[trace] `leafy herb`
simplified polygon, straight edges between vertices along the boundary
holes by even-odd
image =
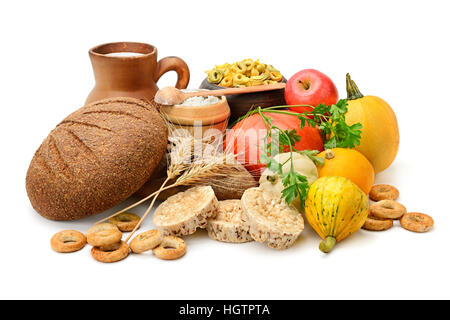
[[[316,127],[320,130],[326,150],[338,147],[345,148],[353,148],[360,144],[362,125],[359,123],[351,125],[346,124],[345,119],[345,115],[347,111],[347,100],[340,100],[334,105],[326,106],[322,104],[314,107],[312,111],[307,111],[302,113],[298,113],[285,110],[288,106],[279,106],[264,108],[258,107],[236,121],[240,121],[254,114],[258,113],[261,117],[266,125],[267,131],[264,141],[260,162],[266,164],[268,169],[279,174],[285,187],[282,191],[282,196],[287,203],[291,203],[294,199],[299,198],[301,209],[304,209],[305,200],[309,187],[306,177],[296,172],[294,166],[293,153],[296,152],[310,158],[315,164],[320,166],[324,164],[324,159],[316,156],[319,152],[316,150],[297,150],[294,145],[302,139],[295,129],[289,130],[283,130],[274,124],[268,113],[276,113],[296,116],[301,122],[301,128],[304,128],[307,124],[312,127]],[[277,154],[282,152],[287,149],[290,151],[290,156],[286,163],[290,161],[290,170],[284,174],[282,168],[284,164],[278,163],[274,158]]]
[[[329,121],[322,121],[318,126],[322,134],[330,138],[325,140],[324,148],[329,149],[338,147],[343,148],[353,148],[360,144],[362,124],[358,123],[350,126],[345,122],[345,115],[347,111],[347,100],[339,100],[336,105],[326,106],[320,105],[313,110],[314,114],[317,108],[321,112],[329,115]]]
[[[309,185],[306,177],[298,173],[291,169],[290,171],[286,173],[281,175],[282,181],[285,187],[282,191],[282,196],[287,203],[291,203],[295,198],[299,197],[302,210],[304,209],[304,205],[309,187]]]

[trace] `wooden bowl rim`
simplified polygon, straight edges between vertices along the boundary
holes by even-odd
[[[206,76],[202,82],[203,84],[204,82],[208,84],[216,89],[226,89],[230,87],[225,87],[219,86],[215,84],[209,82],[207,77]],[[287,81],[287,79],[283,76],[281,83],[286,83]],[[272,91],[263,91],[261,92],[255,92],[258,93],[267,93]],[[275,90],[271,90],[274,91],[285,90],[283,89],[279,89]]]

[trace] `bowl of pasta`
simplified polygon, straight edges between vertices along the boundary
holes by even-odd
[[[221,65],[216,65],[214,69],[206,71],[208,76],[204,79],[200,86],[201,89],[215,90],[224,88],[243,87],[271,84],[287,81],[277,69],[271,65],[266,64],[259,62],[259,60],[246,59],[241,61],[230,64],[226,63]],[[245,115],[248,111],[255,107],[259,106],[263,108],[266,107],[280,105],[285,105],[284,93],[284,89],[270,91],[240,94],[227,96],[228,103],[231,111],[230,123]]]

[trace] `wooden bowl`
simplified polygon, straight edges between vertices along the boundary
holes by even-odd
[[[224,96],[221,96],[218,103],[204,106],[186,106],[182,105],[166,106],[160,106],[160,112],[171,125],[172,130],[182,129],[194,136],[197,136],[195,131],[197,127],[202,131],[197,133],[199,134],[208,136],[216,134],[225,134],[225,130],[227,129],[230,113],[230,109],[227,100]]]
[[[284,97],[284,88],[279,90],[268,91],[262,92],[241,94],[237,95],[231,95],[227,96],[227,100],[230,108],[231,109],[230,124],[232,123],[240,117],[245,115],[248,111],[255,107],[259,106],[263,108],[271,106],[285,105],[286,103]],[[207,78],[205,78],[199,87],[202,89],[207,89],[211,90],[224,89],[224,87],[219,86],[212,84],[208,82]],[[284,77],[282,82],[288,82]]]

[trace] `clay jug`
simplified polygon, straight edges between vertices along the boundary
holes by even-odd
[[[176,87],[182,89],[186,88],[189,82],[190,76],[189,69],[186,63],[181,59],[177,57],[167,57],[157,61],[157,48],[149,44],[130,42],[119,42],[100,45],[93,48],[88,52],[91,60],[95,78],[95,86],[89,95],[86,102],[87,103],[110,97],[132,97],[152,101],[158,88],[156,83],[164,73],[175,70],[178,76]]]

